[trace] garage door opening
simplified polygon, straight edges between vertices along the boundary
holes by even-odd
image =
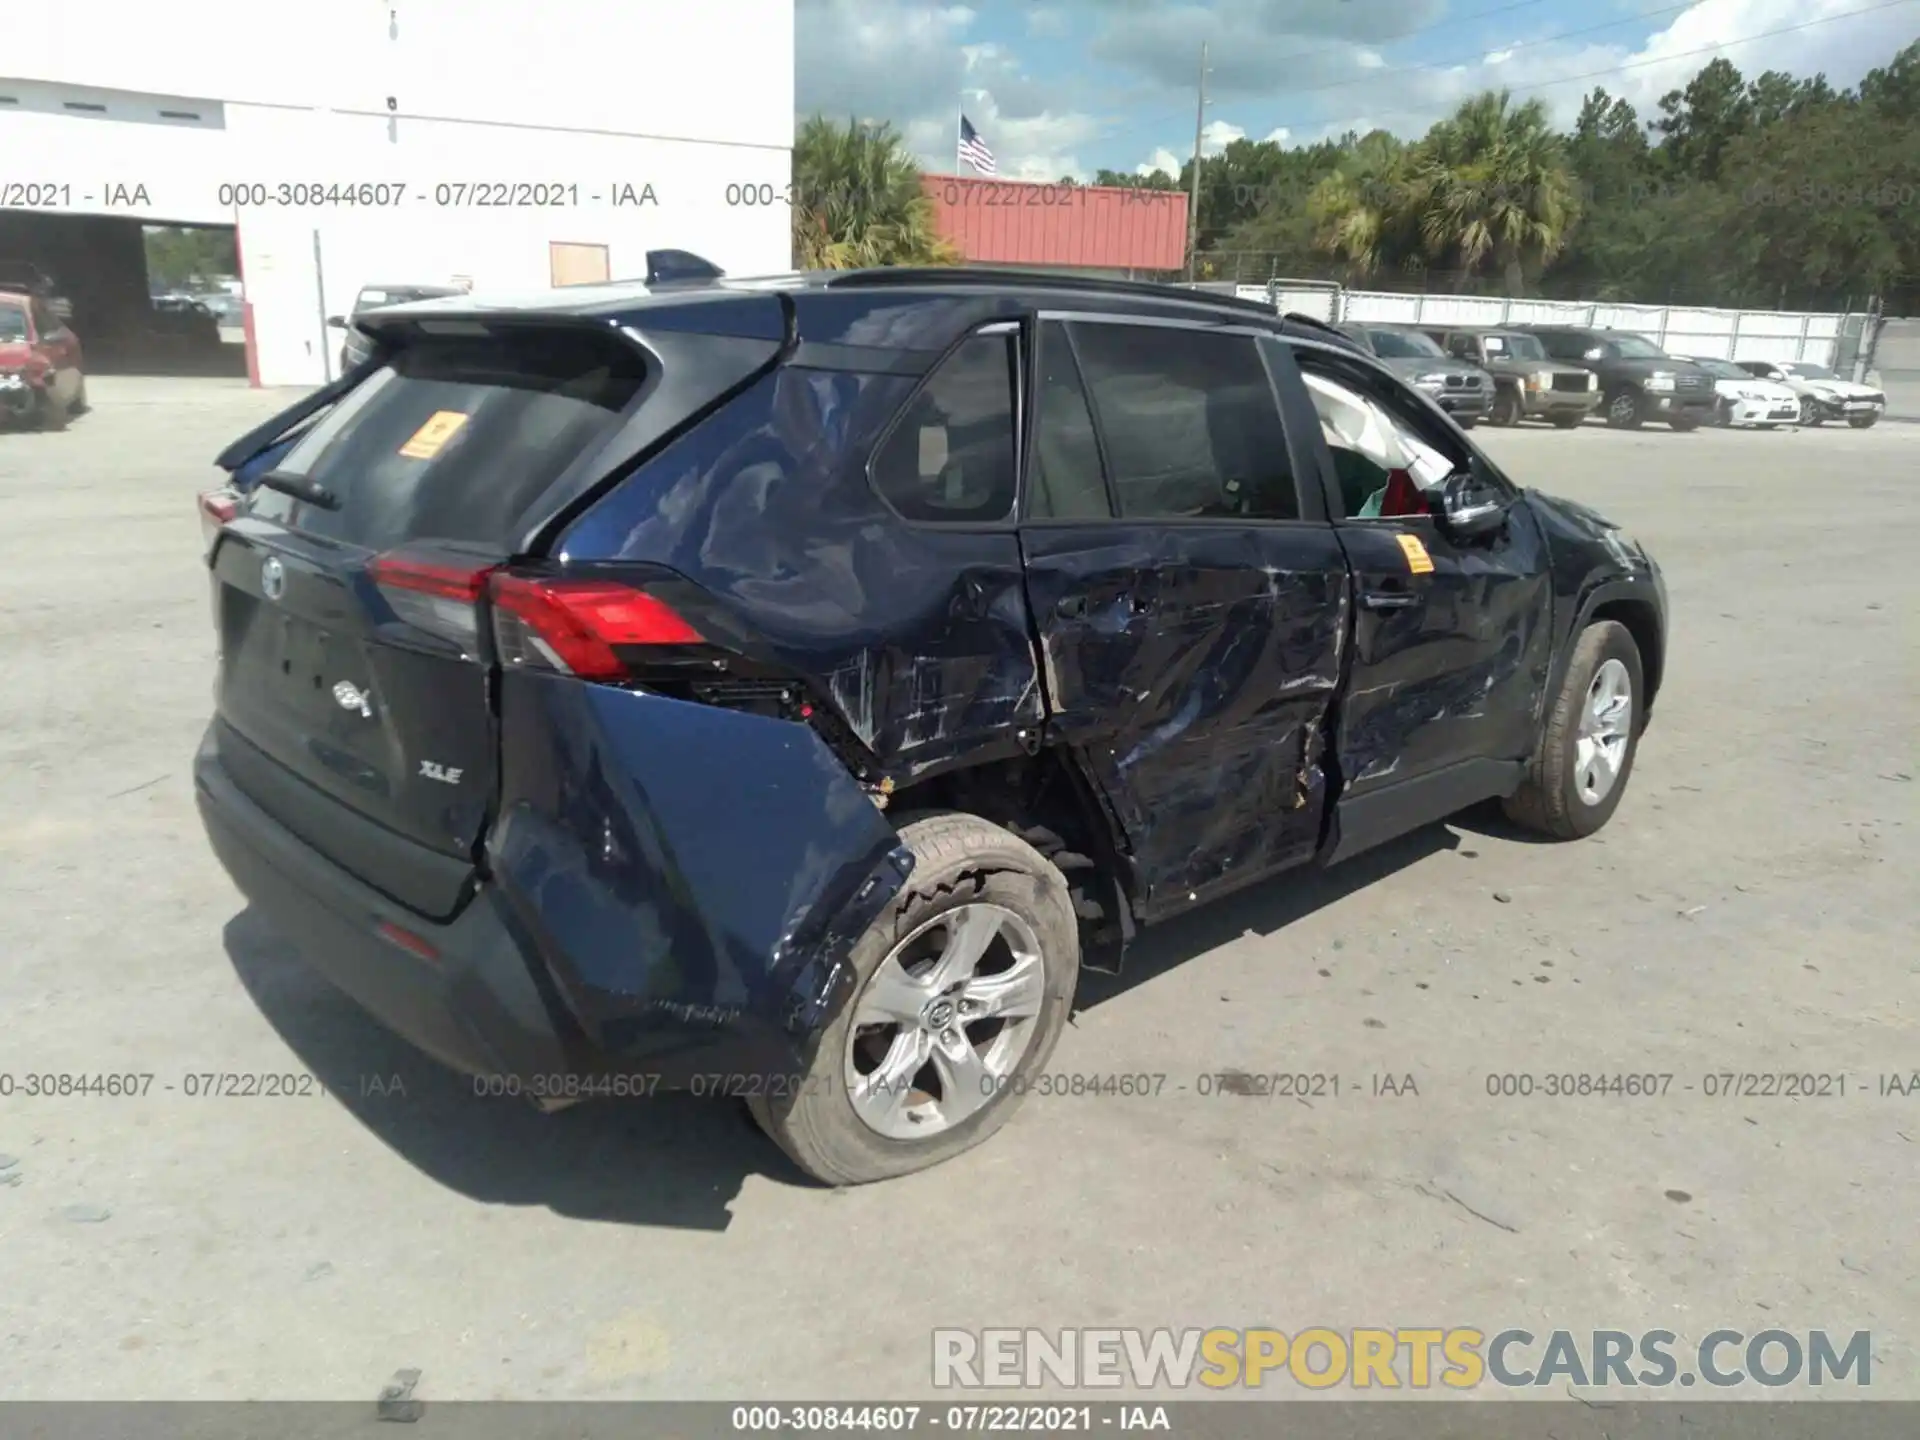
[[[49,288],[83,347],[87,371],[97,374],[246,377],[247,370],[235,229],[231,226],[162,226],[117,217],[0,210],[0,277],[18,272]]]

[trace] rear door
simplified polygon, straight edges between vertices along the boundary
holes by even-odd
[[[220,653],[217,699],[222,757],[235,781],[287,828],[392,898],[436,919],[452,914],[463,898],[494,791],[497,749],[475,618],[481,573],[511,555],[529,507],[574,461],[618,428],[646,378],[642,352],[608,332],[565,326],[483,329],[470,334],[416,339],[307,425],[266,470],[242,463],[255,482],[244,512],[229,524],[210,558]]]
[[[1296,476],[1316,474],[1291,454],[1268,363],[1290,364],[1280,346],[1270,359],[1251,332],[1103,316],[1042,317],[1036,363],[1036,407],[1022,535],[1031,610],[1043,642],[1053,735],[1070,746],[1116,815],[1149,916],[1308,857],[1318,844],[1322,816],[1324,724],[1338,676],[1347,569],[1323,508],[1304,502]]]

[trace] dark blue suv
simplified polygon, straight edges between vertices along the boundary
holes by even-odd
[[[1330,863],[1488,797],[1551,836],[1589,835],[1619,804],[1662,672],[1667,606],[1658,567],[1600,515],[1515,486],[1433,402],[1325,326],[1193,291],[1010,272],[895,271],[575,288],[511,306],[462,297],[366,314],[373,355],[223,453],[233,486],[203,498],[219,654],[217,708],[194,769],[212,846],[253,906],[380,1020],[488,1089],[554,1105],[675,1088],[738,1097],[809,1174],[840,1185],[917,1170],[977,1143],[1003,1123],[1060,1038],[1081,967],[1117,968],[1136,927],[1295,866]]]

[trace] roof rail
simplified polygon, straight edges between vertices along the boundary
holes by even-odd
[[[837,272],[824,282],[827,288],[918,285],[1040,288],[1174,300],[1208,307],[1250,311],[1272,319],[1275,313],[1270,304],[1165,283],[1112,279],[1038,270],[962,267],[894,267]]]
[[[1289,324],[1318,332],[1350,348],[1361,349],[1358,343],[1351,336],[1334,324],[1299,312],[1288,312],[1281,317]]]

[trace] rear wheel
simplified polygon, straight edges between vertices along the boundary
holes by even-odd
[[[899,834],[917,860],[909,885],[852,950],[857,992],[820,1038],[812,1066],[791,1093],[750,1099],[754,1119],[805,1172],[828,1185],[843,1186],[896,1177],[935,1165],[983,1142],[1011,1118],[1029,1078],[1048,1062],[1068,1015],[1080,966],[1078,925],[1064,880],[1054,864],[1009,831],[969,814],[926,814],[901,825]]]
[[[1642,423],[1641,402],[1637,392],[1627,387],[1620,387],[1609,394],[1606,403],[1606,421],[1610,427],[1620,429],[1637,429]]]
[[[1576,643],[1559,691],[1550,710],[1540,745],[1518,792],[1504,803],[1509,818],[1526,827],[1560,839],[1584,838],[1603,828],[1619,804],[1630,777],[1644,712],[1642,659],[1630,633],[1617,622],[1599,621],[1586,627]]]

